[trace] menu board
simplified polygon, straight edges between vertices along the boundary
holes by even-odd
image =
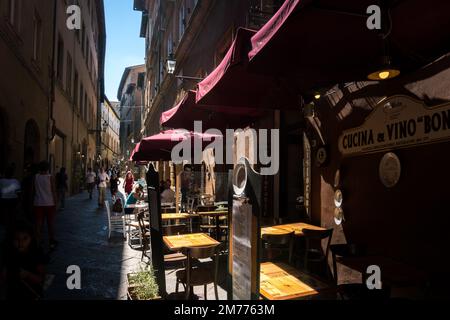
[[[251,300],[252,296],[252,263],[256,263],[252,259],[252,247],[251,243],[252,231],[252,205],[244,203],[244,200],[240,199],[233,199],[233,206],[232,217],[233,233],[232,250],[233,254],[232,267],[232,274],[233,300]]]
[[[261,176],[254,171],[247,159],[242,158],[234,169],[233,174],[232,194],[230,200],[232,206],[230,238],[230,258],[229,265],[231,277],[231,296],[233,300],[248,300],[259,299],[259,281],[260,277],[259,272],[260,267],[259,263],[260,231],[260,224],[262,196],[262,181]]]

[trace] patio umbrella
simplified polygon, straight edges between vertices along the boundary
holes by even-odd
[[[164,131],[156,135],[145,138],[137,145],[132,157],[132,161],[172,161],[172,150],[181,142],[190,142],[191,151],[192,156],[194,153],[194,145],[199,144],[203,151],[203,149],[217,139],[223,139],[222,135],[216,135],[194,132],[182,129],[170,130]],[[191,162],[192,157],[189,159],[183,159]]]

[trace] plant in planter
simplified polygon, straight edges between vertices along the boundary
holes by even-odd
[[[135,273],[128,274],[128,295],[129,299],[134,300],[156,300],[160,299],[159,294],[159,290],[158,285],[155,278],[153,270],[151,266],[141,266],[139,271]]]

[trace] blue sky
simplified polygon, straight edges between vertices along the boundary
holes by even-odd
[[[128,66],[143,64],[145,55],[145,39],[139,37],[140,31],[141,17],[142,13],[133,10],[133,0],[104,0],[105,6],[107,37],[106,59],[105,78],[105,88],[106,94],[110,101],[117,101],[117,92],[124,69]]]

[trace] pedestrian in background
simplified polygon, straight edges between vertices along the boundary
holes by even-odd
[[[54,250],[58,243],[55,238],[55,231],[54,224],[56,212],[56,204],[57,202],[55,180],[49,172],[49,166],[48,162],[44,161],[39,164],[39,170],[34,179],[33,189],[34,197],[34,208],[36,223],[36,237],[38,241],[41,241],[41,233],[43,224],[45,219],[47,220],[50,250]]]
[[[118,190],[119,180],[117,176],[113,171],[110,181],[110,188],[111,196],[114,198]]]
[[[99,184],[98,183],[99,196],[98,201],[99,207],[103,207],[106,197],[106,193],[107,183],[109,182],[110,178],[103,168],[101,168],[98,178]]]
[[[89,199],[92,200],[92,196],[93,192],[96,182],[96,175],[92,168],[88,168],[88,170],[86,174],[86,181],[88,193],[89,195]]]
[[[132,192],[134,183],[134,177],[131,171],[128,171],[125,178],[123,185],[124,191],[125,189],[126,196],[127,196]]]
[[[66,173],[66,168],[62,167],[58,173],[56,175],[56,185],[58,198],[60,202],[60,209],[63,210],[65,209],[65,196],[67,189],[68,191],[68,187],[67,183],[68,177]]]

